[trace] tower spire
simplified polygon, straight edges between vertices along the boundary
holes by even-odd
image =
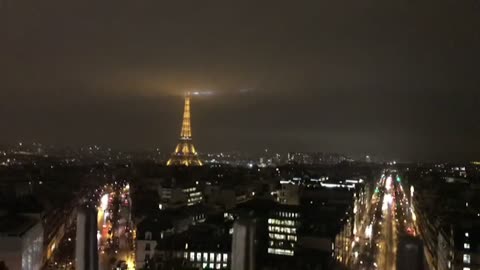
[[[190,93],[186,93],[184,107],[183,118],[179,141],[175,149],[167,163],[167,166],[175,165],[196,166],[202,166],[203,164],[199,158],[194,146],[192,142],[191,119],[190,104]]]
[[[184,110],[183,115],[182,127],[181,130],[180,137],[186,139],[191,139],[192,135],[191,130],[190,109],[190,95],[188,92],[185,96]]]

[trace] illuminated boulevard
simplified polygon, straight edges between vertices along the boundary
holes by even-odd
[[[97,232],[99,258],[99,270],[122,269],[135,269],[134,260],[134,231],[132,230],[130,189],[128,183],[119,183],[115,182],[103,185],[94,190],[89,190],[88,194],[80,200],[83,203],[97,204],[98,215]],[[74,269],[76,232],[76,209],[72,209],[72,214],[67,223],[66,232],[54,252],[52,258],[48,261],[43,269]]]
[[[367,216],[365,216],[352,244],[354,247],[352,256],[353,265],[352,269],[370,270],[371,269],[383,269],[396,270],[397,248],[400,236],[408,234],[415,235],[412,217],[406,196],[403,188],[401,184],[401,178],[397,175],[395,170],[385,170],[384,173],[376,183],[374,194],[372,195],[370,208]]]
[[[131,200],[129,194],[129,184],[119,185],[106,185],[98,207],[98,232],[97,237],[99,241],[99,258],[100,270],[106,270],[115,267],[122,269],[134,269],[134,259],[133,232],[131,229]]]

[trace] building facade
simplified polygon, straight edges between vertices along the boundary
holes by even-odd
[[[9,270],[37,270],[41,268],[43,264],[43,260],[44,230],[42,225],[38,220],[16,216],[6,218],[5,223],[1,225],[2,229],[0,232],[0,262],[2,261]]]
[[[232,252],[232,270],[255,270],[255,241],[256,225],[254,221],[246,219],[247,220],[239,220],[235,221],[233,229]]]
[[[97,211],[94,207],[90,206],[91,207],[83,206],[78,211],[77,218],[75,250],[76,269],[81,270],[94,270],[98,269],[99,265],[98,257],[97,220]]]
[[[281,209],[275,211],[269,216],[268,221],[268,233],[269,243],[267,253],[272,254],[278,255],[293,256],[295,252],[295,249],[297,241],[297,230],[300,224],[300,215],[297,210],[291,209]]]
[[[192,206],[201,203],[203,200],[203,192],[195,185],[182,186],[184,187],[168,186],[160,186],[158,190],[160,202],[159,206],[160,210],[168,208],[176,208],[184,206]]]

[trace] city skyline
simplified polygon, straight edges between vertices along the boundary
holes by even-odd
[[[255,156],[260,156],[267,151],[271,153],[278,153],[285,155],[288,153],[339,153],[363,162],[367,157],[380,162],[387,162],[395,160],[402,162],[465,162],[478,160],[478,155],[456,156],[448,156],[453,153],[439,148],[437,153],[443,153],[439,156],[433,156],[429,154],[416,156],[403,155],[391,150],[385,150],[376,152],[372,151],[368,152],[366,150],[358,151],[343,147],[336,148],[327,146],[322,148],[311,148],[305,147],[306,143],[299,141],[292,147],[286,147],[280,142],[275,143],[275,137],[268,141],[266,139],[264,145],[257,145],[255,149],[249,144],[242,147],[242,143],[249,143],[244,141],[234,142],[230,145],[235,147],[225,148],[218,145],[212,146],[212,144],[205,140],[205,136],[201,134],[196,134],[196,141],[207,144],[208,148],[201,152],[201,154],[214,153],[240,153]],[[160,151],[165,153],[170,151],[171,144],[179,140],[169,140],[171,139],[156,142],[149,144],[128,144],[116,143],[115,137],[108,140],[97,140],[72,142],[71,140],[53,140],[47,139],[40,141],[37,139],[25,140],[25,135],[23,138],[12,140],[5,140],[0,142],[5,147],[14,147],[19,145],[40,144],[46,147],[52,147],[58,150],[65,149],[86,148],[94,146],[98,146],[104,149],[108,148],[117,151],[137,152],[138,151]],[[178,118],[179,112],[176,112],[177,116],[172,115],[171,119]],[[178,96],[174,96],[170,99],[177,99],[182,100]],[[173,133],[175,128],[173,128],[169,133]],[[200,94],[200,97],[193,97],[203,99]],[[171,126],[175,125],[172,120]],[[180,103],[178,107],[183,107]],[[201,126],[198,130],[202,131]],[[208,110],[210,108],[202,107]],[[177,128],[178,130],[178,123],[176,123]],[[144,137],[138,139],[140,140]]]

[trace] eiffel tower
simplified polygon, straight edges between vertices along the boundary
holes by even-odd
[[[183,119],[179,141],[175,149],[170,158],[167,162],[167,166],[176,166],[180,165],[189,166],[202,166],[203,164],[199,158],[192,141],[190,105],[190,95],[188,92],[185,96],[185,103],[184,108]]]

